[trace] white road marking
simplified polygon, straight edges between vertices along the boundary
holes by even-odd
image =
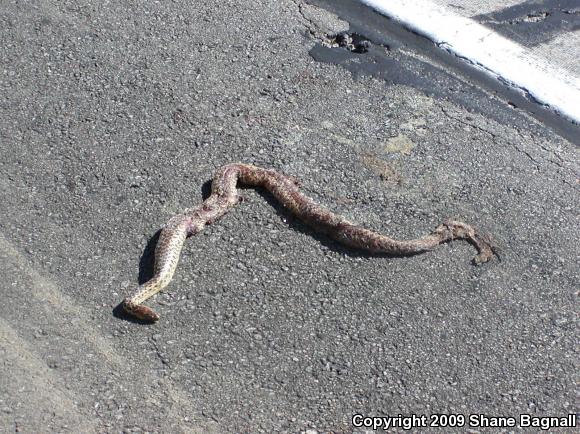
[[[534,55],[526,48],[494,32],[493,30],[427,0],[359,0],[381,13],[395,20],[411,30],[430,39],[441,48],[451,52],[513,87],[523,90],[540,103],[549,107],[561,115],[580,124],[580,79]]]

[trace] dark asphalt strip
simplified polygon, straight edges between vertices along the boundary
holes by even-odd
[[[549,41],[565,32],[571,32],[580,29],[580,2],[576,0],[529,0],[499,10],[491,13],[474,16],[475,20],[493,29],[504,36],[526,46],[538,45]]]

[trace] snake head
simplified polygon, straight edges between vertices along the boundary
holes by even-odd
[[[473,265],[479,265],[487,262],[495,258],[501,261],[501,249],[495,241],[489,234],[485,234],[475,231],[474,237],[471,241],[477,248],[479,253],[473,259]]]

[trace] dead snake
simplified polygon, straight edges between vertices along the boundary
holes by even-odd
[[[305,223],[342,244],[372,253],[381,253],[402,256],[429,251],[438,245],[456,239],[465,239],[479,250],[473,261],[477,264],[486,262],[498,254],[489,236],[481,234],[476,228],[462,222],[449,220],[441,224],[430,234],[418,239],[399,241],[353,224],[343,217],[335,214],[319,205],[299,191],[296,178],[274,171],[246,164],[235,163],[222,166],[213,177],[211,195],[197,208],[188,209],[170,219],[161,232],[155,250],[154,275],[150,280],[139,286],[135,294],[124,300],[122,304],[126,312],[142,320],[156,322],[160,316],[150,308],[141,304],[146,300],[167,286],[174,274],[185,239],[201,231],[206,225],[211,224],[226,213],[241,200],[236,187],[238,182],[250,186],[265,188],[285,207]]]

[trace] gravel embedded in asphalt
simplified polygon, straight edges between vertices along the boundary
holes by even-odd
[[[464,109],[459,100],[363,75],[353,76],[340,66],[315,61],[309,54],[321,35],[345,32],[345,23],[326,11],[294,1],[258,2],[221,2],[220,7],[198,2],[100,4],[93,2],[6,3],[0,16],[0,201],[0,253],[3,302],[0,306],[0,427],[29,432],[350,432],[352,415],[461,413],[515,416],[522,412],[558,416],[576,412],[578,239],[578,148],[518,110],[502,123],[493,113]],[[114,315],[115,306],[150,272],[152,236],[175,213],[200,202],[215,168],[235,160],[278,169],[301,179],[305,193],[357,223],[401,239],[427,233],[446,218],[455,217],[493,234],[504,250],[503,260],[477,267],[469,264],[475,249],[462,241],[445,245],[428,254],[405,258],[371,257],[337,245],[300,224],[263,191],[243,190],[245,202],[186,244],[176,276],[165,292],[149,302],[163,317],[153,327],[136,324]],[[394,62],[417,62],[410,46],[392,47]],[[471,92],[471,85],[460,82],[455,92]],[[505,102],[488,94],[490,108]],[[433,65],[444,80],[449,73],[442,66]],[[326,27],[318,32],[312,11]],[[435,73],[424,80],[440,80]]]

